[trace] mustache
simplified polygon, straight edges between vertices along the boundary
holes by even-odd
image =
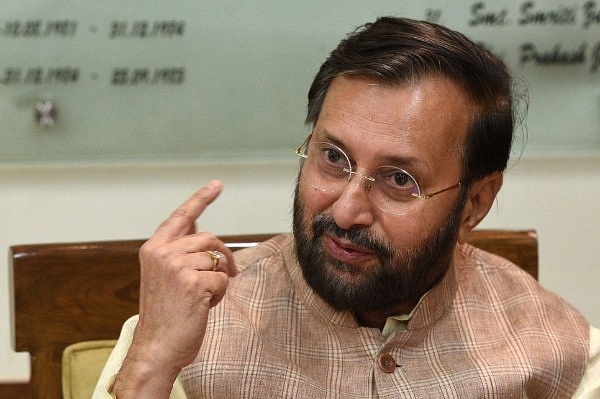
[[[390,258],[393,252],[389,246],[371,234],[365,229],[358,227],[354,227],[350,229],[344,229],[337,225],[331,215],[320,213],[315,218],[312,225],[314,238],[321,238],[326,232],[337,237],[345,239],[355,244],[365,248],[379,255],[380,259]]]

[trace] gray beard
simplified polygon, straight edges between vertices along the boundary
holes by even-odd
[[[402,304],[408,304],[412,306],[446,274],[452,261],[452,255],[457,239],[460,217],[466,198],[467,190],[461,189],[461,194],[444,225],[427,237],[416,248],[395,248],[373,235],[366,229],[359,227],[348,229],[339,228],[330,214],[320,213],[311,221],[307,221],[298,187],[296,183],[293,217],[293,231],[295,239],[296,255],[304,277],[310,287],[324,300],[337,310],[357,311],[384,311]],[[323,238],[325,233],[348,240],[371,251],[377,255],[379,262],[377,266],[360,273],[352,266],[331,258],[323,249]],[[346,273],[338,273],[341,269]]]

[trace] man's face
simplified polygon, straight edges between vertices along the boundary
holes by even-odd
[[[299,175],[294,204],[294,228],[298,258],[306,280],[315,291],[335,308],[354,311],[408,311],[445,273],[451,260],[464,201],[459,199],[460,190],[452,190],[427,200],[414,198],[403,216],[386,213],[372,204],[364,178],[354,176],[340,196],[316,190]],[[330,86],[311,140],[334,142],[345,152],[358,172],[368,176],[370,171],[382,165],[397,166],[410,172],[417,180],[423,192],[428,193],[450,186],[461,180],[462,150],[470,114],[466,95],[454,84],[442,78],[428,78],[418,83],[396,88],[379,85],[374,81],[357,77],[336,77]]]

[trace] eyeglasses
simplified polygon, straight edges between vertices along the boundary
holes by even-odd
[[[406,170],[393,166],[381,166],[373,170],[369,176],[354,170],[349,158],[343,150],[337,146],[327,142],[311,141],[312,134],[309,134],[300,147],[296,148],[296,154],[301,158],[301,177],[314,188],[321,191],[341,195],[354,175],[364,178],[369,198],[376,207],[385,212],[397,215],[403,215],[408,212],[410,203],[416,198],[423,199],[429,199],[439,194],[459,187],[464,184],[464,180],[446,188],[428,194],[422,193],[416,179]]]

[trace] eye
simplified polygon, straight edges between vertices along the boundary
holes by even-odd
[[[325,148],[324,151],[325,156],[328,162],[335,163],[339,163],[339,162],[344,160],[345,157],[340,153],[340,151],[334,148]]]
[[[343,150],[333,144],[324,142],[314,142],[309,144],[308,158],[309,162],[307,169],[312,171],[321,175],[320,178],[325,178],[328,180],[348,179],[349,160]]]
[[[400,187],[412,186],[413,182],[412,177],[403,171],[399,171],[393,175],[393,180],[396,185]]]
[[[401,168],[391,167],[383,167],[379,168],[379,174],[386,182],[389,186],[397,190],[411,190],[417,186],[416,180],[412,176],[411,174]]]
[[[413,194],[419,194],[419,188],[417,182],[410,173],[400,168],[389,166],[379,167],[377,171],[377,177],[378,185],[384,194],[391,199],[398,200],[412,197]]]
[[[329,167],[344,168],[348,166],[348,161],[347,157],[344,152],[333,144],[321,142],[314,143],[315,148],[313,149],[316,155],[317,153],[319,161],[322,167]]]

